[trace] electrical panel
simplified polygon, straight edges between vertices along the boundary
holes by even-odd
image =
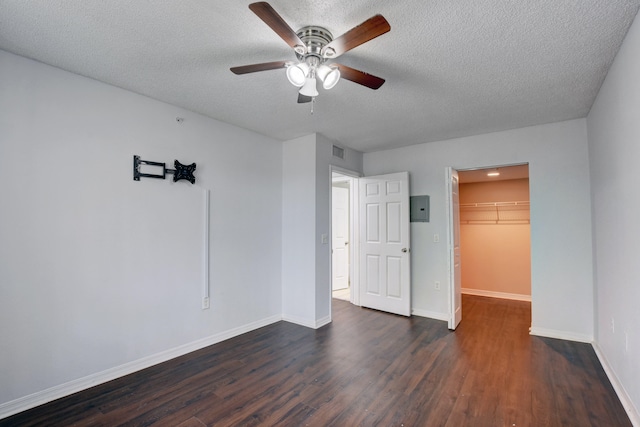
[[[410,196],[410,222],[429,222],[430,196],[426,195],[421,196]]]

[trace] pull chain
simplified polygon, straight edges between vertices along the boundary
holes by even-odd
[[[315,114],[314,113],[314,107],[315,101],[315,97],[312,97],[311,104],[311,115]]]

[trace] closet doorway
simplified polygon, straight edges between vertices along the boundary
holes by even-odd
[[[521,165],[459,171],[460,221],[460,237],[462,293],[481,296],[526,301],[531,301],[531,267],[529,179],[528,164]]]

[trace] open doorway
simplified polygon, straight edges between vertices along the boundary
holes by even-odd
[[[355,304],[359,304],[357,280],[357,255],[358,243],[356,237],[357,222],[356,221],[357,209],[358,177],[353,173],[332,167],[331,208],[331,297],[348,301]]]
[[[411,312],[409,206],[409,172],[401,172],[367,177],[351,176],[332,167],[332,194],[336,196],[331,198],[332,203],[331,214],[332,259],[331,268],[332,296],[346,298],[347,289],[349,301],[356,305],[410,317]],[[348,215],[345,215],[344,198],[348,195]]]
[[[351,301],[351,285],[350,280],[351,258],[349,249],[350,239],[350,209],[351,178],[336,174],[332,182],[332,224],[331,228],[332,232],[332,246],[331,250],[332,254],[332,297],[338,299]]]
[[[529,180],[528,165],[519,165],[458,171],[459,181],[461,280],[461,294],[531,302],[531,268]]]

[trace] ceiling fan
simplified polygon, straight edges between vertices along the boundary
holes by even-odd
[[[311,102],[318,94],[316,85],[319,78],[324,89],[330,89],[335,86],[341,77],[372,89],[378,89],[386,80],[341,64],[329,63],[329,61],[362,44],[390,31],[390,25],[382,15],[376,15],[367,20],[335,39],[327,29],[319,26],[306,26],[295,32],[273,8],[266,2],[257,2],[249,5],[250,9],[287,43],[294,51],[298,61],[279,61],[234,67],[229,70],[238,75],[262,71],[285,68],[288,79],[295,86],[300,88],[298,98],[299,103]]]

